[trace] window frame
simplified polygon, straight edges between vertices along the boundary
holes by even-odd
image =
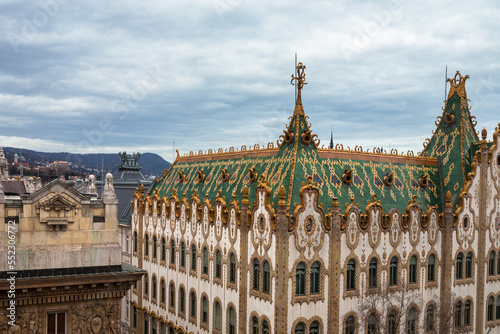
[[[462,279],[463,279],[463,261],[464,257],[462,252],[459,252],[457,255],[455,266],[455,277],[457,280]]]
[[[309,293],[312,294],[320,294],[321,292],[321,263],[318,261],[316,261],[311,264],[310,275],[310,282]]]
[[[356,291],[356,262],[355,260],[351,258],[347,263],[346,268],[346,291]]]
[[[270,293],[270,265],[268,261],[266,260],[264,260],[263,265],[263,284],[262,289],[263,293],[268,294]]]
[[[390,261],[389,264],[389,286],[398,286],[398,281],[399,271],[398,273],[399,267],[399,260],[397,256],[393,256]]]
[[[254,258],[252,262],[253,266],[252,267],[252,289],[256,291],[259,291],[260,289],[260,263],[258,259],[256,258]]]
[[[369,262],[368,283],[368,287],[371,288],[377,288],[378,282],[377,283],[378,273],[378,262],[377,258],[373,257],[372,257]]]
[[[59,321],[59,315],[64,315],[64,334],[68,334],[68,312],[64,310],[59,310],[61,311],[51,311],[46,313],[46,329],[48,334],[55,334],[59,333],[59,327],[58,329]],[[53,315],[55,316],[54,321],[54,331],[49,331],[49,317],[51,316]]]
[[[295,272],[295,295],[298,296],[302,296],[306,295],[306,272],[307,268],[305,263],[304,262],[300,262],[299,264],[298,262]]]
[[[418,260],[416,255],[412,255],[410,258],[409,264],[409,268],[408,283],[411,284],[416,284],[418,275],[417,276],[418,266]]]

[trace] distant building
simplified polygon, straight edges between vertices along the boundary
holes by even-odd
[[[54,161],[51,165],[52,168],[58,175],[63,174],[70,171],[71,170],[70,165],[67,161]]]
[[[0,147],[0,181],[4,181],[8,179],[9,169],[9,167],[7,159],[5,156],[4,152],[3,147]]]
[[[301,89],[305,82],[304,67],[300,63],[297,69],[298,94],[292,117],[277,142],[251,149],[246,147],[180,156],[147,193],[144,188],[134,195],[132,207],[132,264],[147,272],[133,290],[132,333],[263,333],[290,334],[347,333],[500,333],[500,125],[490,137],[484,129],[478,139],[475,117],[470,115],[464,77],[457,73],[453,79],[444,110],[439,114],[436,126],[421,153],[376,150],[351,149],[338,144],[332,149],[321,147],[307,120],[301,98]]]
[[[122,255],[119,239],[117,212],[118,203],[113,188],[113,179],[110,173],[106,179],[102,198],[79,193],[64,182],[57,179],[30,194],[5,194],[0,183],[0,251],[5,257],[0,263],[0,329],[2,333],[42,333],[55,334],[78,333],[121,333],[121,301],[129,289],[142,275],[143,271],[122,262]],[[7,317],[11,312],[8,308],[15,300],[15,318],[13,322]],[[9,264],[7,253],[15,249],[15,260]],[[7,292],[12,290],[15,283],[15,297]]]

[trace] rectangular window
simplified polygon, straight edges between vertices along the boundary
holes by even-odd
[[[47,316],[47,333],[50,334],[65,334],[67,333],[66,326],[66,312],[57,312],[55,313],[48,313]]]
[[[127,234],[126,239],[126,252],[129,253],[129,248],[130,238]]]
[[[129,305],[129,301],[127,297],[125,301],[126,305],[126,311],[125,316],[127,323],[129,320],[129,310],[130,312]]]

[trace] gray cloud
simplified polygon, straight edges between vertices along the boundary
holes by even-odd
[[[140,1],[102,2],[95,1],[45,0],[37,1],[3,1],[0,7],[0,129],[2,144],[50,151],[109,152],[128,150],[154,151],[171,160],[173,139],[180,151],[185,152],[254,144],[265,145],[279,137],[293,110],[294,88],[289,84],[296,52],[305,64],[308,84],[304,89],[303,102],[313,130],[327,145],[333,125],[335,141],[348,146],[362,145],[366,148],[377,146],[419,151],[425,138],[430,136],[444,100],[444,69],[447,64],[449,77],[457,70],[470,75],[467,87],[473,113],[478,118],[478,130],[485,126],[491,134],[499,120],[496,109],[500,102],[499,30],[499,5],[493,1],[474,3],[463,1],[395,1],[388,3],[341,1],[275,1],[256,4],[247,0]]]

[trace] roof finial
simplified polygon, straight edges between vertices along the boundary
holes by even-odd
[[[335,148],[334,147],[333,140],[333,125],[331,128],[331,138],[330,143],[328,148],[331,149]]]
[[[294,113],[294,115],[298,114],[300,115],[304,115],[304,111],[302,106],[301,95],[301,91],[303,87],[308,82],[305,82],[305,75],[304,71],[306,67],[306,66],[301,63],[303,62],[299,62],[296,68],[296,76],[292,75],[291,78],[291,83],[292,85],[296,85],[298,90],[297,95],[295,108]],[[294,80],[298,81],[296,82],[298,83],[294,83]]]
[[[453,79],[448,78],[447,80],[450,84],[450,89],[448,95],[448,99],[452,97],[455,92],[456,92],[458,96],[467,100],[467,95],[465,87],[465,82],[469,77],[469,75],[463,76],[461,75],[459,71],[457,71]]]

